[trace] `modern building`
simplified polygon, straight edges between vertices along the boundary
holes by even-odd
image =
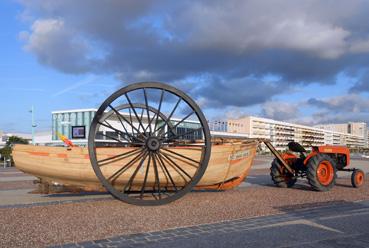
[[[90,125],[97,110],[98,109],[75,109],[77,110],[54,111],[52,113],[52,141],[60,141],[58,134],[62,134],[71,139],[72,139],[72,129],[75,127],[85,127],[85,133],[84,137],[80,136],[79,140],[85,139],[88,132],[90,128]]]
[[[324,127],[320,126],[313,127],[284,122],[265,118],[251,116],[247,116],[242,118],[218,121],[209,121],[208,123],[213,136],[223,136],[249,138],[263,138],[270,139],[275,147],[279,150],[285,150],[289,141],[294,141],[298,142],[305,146],[330,144],[333,145],[346,145],[353,148],[363,148],[368,146],[368,133],[366,123],[353,123],[332,125]],[[82,146],[87,145],[88,135],[92,121],[97,109],[75,109],[77,110],[56,111],[52,112],[52,122],[51,145],[63,145],[58,136],[58,133],[66,136],[74,143]],[[187,120],[176,126],[176,133],[183,134],[191,130],[199,128],[200,124],[195,121]],[[123,139],[109,128],[101,127],[98,133],[99,139],[104,140]],[[110,119],[109,122],[112,127],[120,128],[121,124],[118,119]],[[201,138],[202,132],[195,132],[184,138],[191,139]],[[173,118],[171,121],[174,127],[179,120]],[[149,121],[143,117],[143,121],[147,126]],[[132,132],[131,128],[127,126],[127,131]],[[135,127],[139,126],[138,122],[134,122]],[[128,118],[128,113],[121,113]],[[47,141],[46,133],[43,139]],[[36,144],[38,140],[36,134]]]
[[[367,148],[368,146],[368,130],[367,123],[363,122],[348,122],[350,123],[338,124],[328,124],[316,125],[315,127],[326,130],[330,130],[330,131],[343,133],[348,134],[350,134],[363,137],[365,138],[366,146]]]
[[[92,121],[98,109],[75,109],[77,110],[56,111],[52,112],[52,140],[54,145],[61,145],[62,143],[59,138],[58,134],[62,134],[72,141],[74,144],[82,146],[87,145],[89,132]],[[192,132],[188,134],[190,130],[197,129],[200,127],[200,123],[195,121],[186,120],[178,124],[176,124],[182,120],[174,118],[171,118],[171,122],[177,134],[187,134],[182,138],[189,139],[198,139],[202,137],[202,132],[198,131]],[[122,137],[110,128],[101,126],[97,134],[97,138],[102,141],[118,139],[124,140],[124,137]],[[112,128],[122,129],[122,124],[118,118],[113,116],[108,121]],[[126,132],[132,133],[133,128],[125,123]],[[133,126],[138,129],[139,125],[138,121],[133,119]],[[149,122],[147,118],[143,117],[142,123],[147,126]],[[130,118],[128,113],[120,112],[124,117],[128,119]],[[162,122],[158,122],[158,127],[164,123]],[[155,123],[152,122],[152,128]]]
[[[243,133],[248,134],[250,138],[261,138],[270,139],[273,145],[279,150],[285,150],[289,142],[292,141],[298,142],[305,146],[330,144],[331,145],[346,145],[353,148],[363,148],[367,146],[366,137],[358,135],[328,130],[302,125],[294,124],[265,118],[250,116],[232,120],[228,120],[226,131],[232,133]]]
[[[208,121],[209,128],[211,131],[220,132],[227,132],[228,128],[228,121],[223,120],[219,121],[221,120],[215,120],[213,121]]]

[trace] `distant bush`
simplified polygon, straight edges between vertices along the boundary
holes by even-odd
[[[3,158],[7,159],[11,159],[11,165],[13,165],[12,152],[12,146],[15,144],[29,144],[28,140],[22,138],[17,136],[10,136],[7,141],[5,146],[3,147],[5,148],[0,149],[0,153],[2,157]]]

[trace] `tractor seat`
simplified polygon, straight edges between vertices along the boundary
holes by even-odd
[[[306,151],[302,145],[301,145],[297,142],[291,141],[293,142],[289,142],[288,145],[289,150],[290,150],[294,152],[301,153],[305,153]]]

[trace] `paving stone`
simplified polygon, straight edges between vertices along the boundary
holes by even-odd
[[[238,219],[233,221],[229,221],[217,223],[213,223],[190,227],[183,227],[179,228],[153,232],[133,234],[114,237],[102,240],[98,240],[92,243],[78,243],[83,247],[89,244],[93,247],[99,244],[105,247],[136,247],[142,245],[148,245],[151,247],[161,247],[155,243],[166,244],[165,242],[171,242],[175,240],[183,240],[205,236],[211,236],[224,235],[247,231],[250,230],[254,231],[263,226],[296,220],[304,218],[308,220],[319,220],[320,216],[328,216],[332,215],[330,211],[335,208],[329,207],[331,208],[325,208],[321,211],[313,209],[313,213],[308,213],[308,210],[299,210],[291,213],[271,216],[252,218],[254,219]],[[349,244],[344,239],[340,240],[335,239],[334,241],[322,241],[318,244],[324,247],[330,247],[333,243],[339,247],[343,247]],[[369,240],[369,234],[363,234],[356,237],[354,244],[360,247],[365,243],[368,248]],[[350,206],[343,206],[350,211],[357,209]],[[335,210],[335,213],[342,213],[340,205],[336,205],[340,208]],[[310,247],[310,243],[306,243],[301,247]]]
[[[357,240],[358,238],[359,240],[367,242],[369,245],[369,233],[365,233],[367,234],[362,234],[357,236]]]
[[[116,237],[109,238],[107,239],[114,242],[115,241],[120,241],[124,238],[121,236]]]
[[[62,245],[62,248],[71,248],[78,247],[80,246],[76,243],[69,243],[71,244],[66,244]]]
[[[107,247],[111,247],[118,246],[122,243],[121,242],[115,241],[107,243]]]
[[[102,247],[98,244],[92,243],[94,244],[89,244],[81,246],[84,248],[100,248]]]
[[[107,239],[103,239],[101,240],[97,240],[93,241],[97,244],[104,243],[106,243],[110,241]]]
[[[92,241],[87,241],[79,243],[78,244],[78,245],[84,247],[88,245],[92,245],[96,244]]]

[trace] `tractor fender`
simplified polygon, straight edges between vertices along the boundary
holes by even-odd
[[[329,154],[341,154],[346,156],[346,161],[347,161],[345,166],[343,167],[350,165],[350,152],[349,148],[348,148],[344,146],[336,146],[324,145],[326,146],[322,146],[318,147],[318,149],[320,153]]]
[[[318,154],[320,153],[316,151],[313,151],[309,154],[308,155],[305,159],[304,161],[304,165],[308,165],[307,164],[311,158],[312,158]]]
[[[342,154],[346,156],[346,161],[347,161],[345,166],[348,166],[350,163],[350,151],[347,147],[337,146],[333,146],[325,145],[327,146],[323,146],[317,147],[306,157],[304,161],[304,165],[308,165],[307,164],[311,158],[312,158],[318,154]]]
[[[286,153],[281,154],[282,158],[286,161],[294,159],[295,159],[299,158],[294,154],[286,152]]]

